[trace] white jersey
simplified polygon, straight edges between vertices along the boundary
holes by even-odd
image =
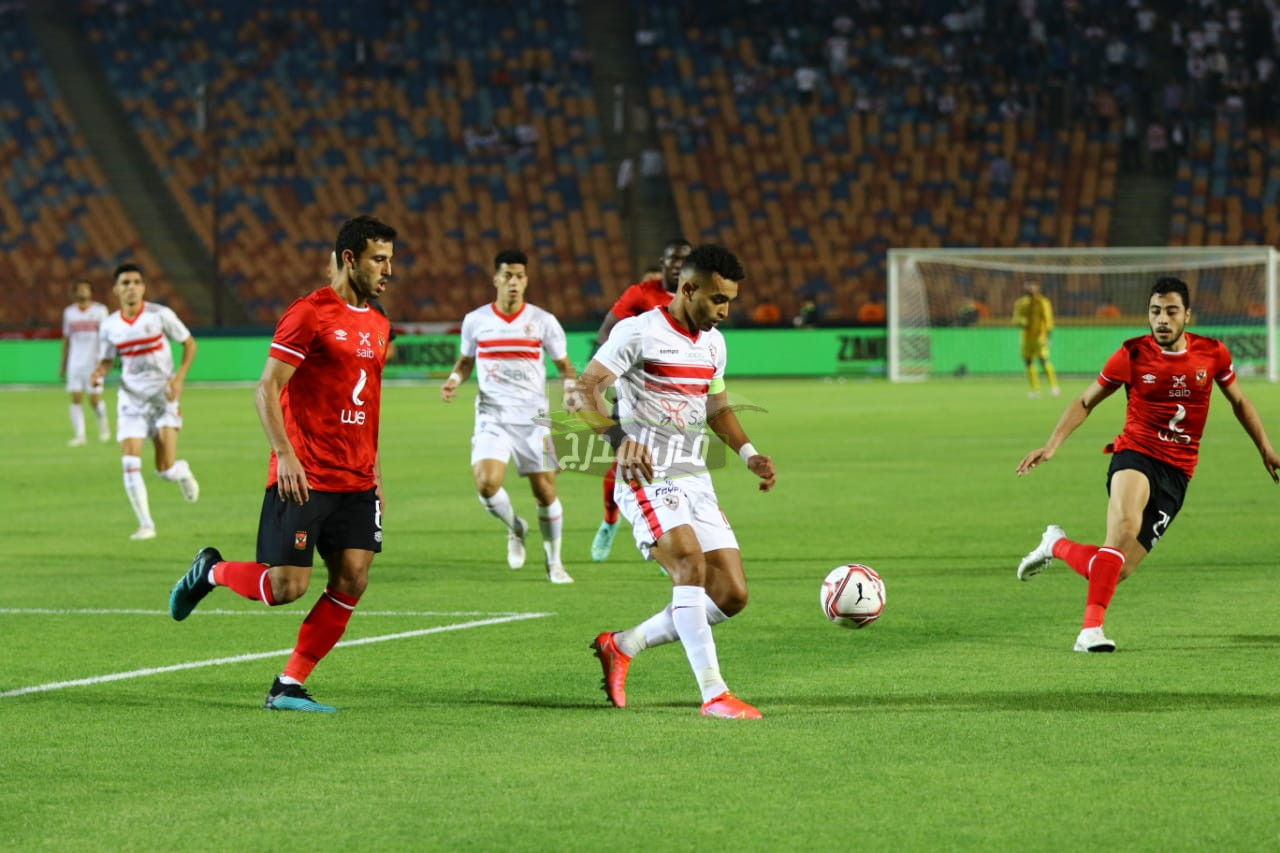
[[[97,302],[91,302],[87,308],[82,310],[78,305],[73,303],[64,309],[62,325],[62,336],[67,342],[66,373],[68,377],[91,374],[98,363],[99,345],[99,333],[101,325],[108,317],[109,312],[106,306]]]
[[[526,302],[515,315],[504,315],[491,303],[468,313],[463,321],[461,331],[461,355],[475,360],[479,393],[476,399],[476,414],[504,423],[526,423],[548,411],[544,354],[557,362],[567,356],[566,336],[558,320],[545,310]]]
[[[712,381],[725,375],[726,349],[723,335],[716,329],[691,334],[678,325],[665,308],[657,308],[619,322],[593,358],[617,376],[618,412],[625,434],[649,447],[656,471],[665,472],[674,465],[683,473],[705,472],[707,398]]]
[[[174,371],[174,365],[170,342],[181,343],[190,337],[190,332],[173,311],[165,306],[144,302],[139,313],[131,319],[124,318],[118,309],[104,321],[100,331],[100,359],[112,359],[118,354],[122,361],[121,388],[140,400],[161,394]]]

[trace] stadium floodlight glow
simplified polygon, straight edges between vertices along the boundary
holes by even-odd
[[[923,380],[933,375],[1014,374],[1022,371],[1011,321],[1012,306],[1027,279],[1035,279],[1054,306],[1056,329],[1052,337],[1052,359],[1061,372],[1091,372],[1100,367],[1114,341],[1143,333],[1149,289],[1158,277],[1171,276],[1187,281],[1191,295],[1192,331],[1226,340],[1241,375],[1265,375],[1270,382],[1280,381],[1280,356],[1277,348],[1279,251],[1270,247],[1144,247],[1122,248],[1081,247],[1077,248],[959,249],[891,249],[888,253],[887,312],[887,375],[892,382]]]

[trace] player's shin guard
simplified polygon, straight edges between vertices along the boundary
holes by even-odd
[[[673,587],[671,613],[672,620],[702,693],[702,701],[706,702],[728,690],[720,674],[715,644],[707,619],[705,591],[702,587],[681,585]]]
[[[211,581],[218,586],[223,586],[249,600],[260,601],[270,606],[276,605],[270,582],[269,568],[266,564],[255,562],[244,562],[222,561],[213,567]]]
[[[83,438],[85,435],[85,419],[82,407],[78,404],[72,403],[69,407],[70,420],[73,431],[73,436],[77,438]]]
[[[672,616],[672,608],[669,606],[632,629],[615,634],[615,641],[621,651],[629,657],[633,657],[641,651],[676,641],[679,637]],[[704,594],[707,623],[711,627],[729,619],[710,597]]]
[[[493,496],[488,498],[478,495],[480,501],[488,513],[502,521],[509,529],[514,530],[516,526],[516,515],[508,494],[505,489],[500,487]]]
[[[327,588],[300,626],[297,643],[290,658],[282,674],[303,684],[318,662],[337,644],[344,632],[359,599]]]
[[[1090,563],[1087,599],[1082,628],[1102,627],[1105,612],[1117,585],[1125,560],[1124,554],[1115,549],[1103,546],[1099,548]]]
[[[138,522],[140,528],[154,528],[154,523],[150,514],[147,488],[141,472],[141,458],[137,456],[122,456],[123,483],[125,491]]]
[[[614,498],[617,465],[615,460],[610,466],[604,477],[603,484],[603,521],[608,524],[615,524],[619,521],[620,510]]]
[[[1064,537],[1054,544],[1053,556],[1064,561],[1069,567],[1083,578],[1088,579],[1090,563],[1098,550],[1098,546],[1074,542]]]
[[[563,525],[563,512],[561,502],[557,499],[547,506],[539,506],[537,510],[540,530],[542,537],[548,565],[560,564],[561,560],[561,544]]]

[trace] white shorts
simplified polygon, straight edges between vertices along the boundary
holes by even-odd
[[[704,553],[727,548],[738,549],[738,544],[730,524],[718,505],[718,500],[709,474],[704,474],[659,480],[646,485],[633,485],[619,479],[615,484],[614,498],[623,516],[630,522],[637,547],[646,559],[652,559],[651,549],[666,532],[678,526],[687,524],[691,526]]]
[[[134,438],[153,438],[161,428],[171,427],[175,429],[181,429],[183,423],[178,402],[166,400],[163,394],[148,398],[138,398],[123,389],[118,392],[117,409],[117,441]]]
[[[75,370],[68,368],[66,375],[66,391],[74,393],[87,393],[97,395],[102,395],[104,388],[104,382],[102,378],[91,384],[89,380],[97,364],[92,364],[87,369]]]
[[[530,423],[522,424],[502,423],[486,416],[477,415],[472,439],[471,464],[487,459],[497,460],[505,464],[514,456],[517,472],[521,475],[558,471],[559,467],[550,436],[549,428]]]

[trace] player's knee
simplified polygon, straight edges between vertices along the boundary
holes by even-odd
[[[309,584],[309,575],[279,574],[273,573],[270,580],[274,602],[276,606],[290,603],[302,597],[307,591]]]
[[[477,474],[475,482],[477,492],[482,499],[489,499],[493,497],[502,486],[501,481],[478,475]]]
[[[745,585],[735,585],[727,589],[719,591],[714,599],[716,604],[725,615],[729,617],[737,615],[748,605],[748,593]]]

